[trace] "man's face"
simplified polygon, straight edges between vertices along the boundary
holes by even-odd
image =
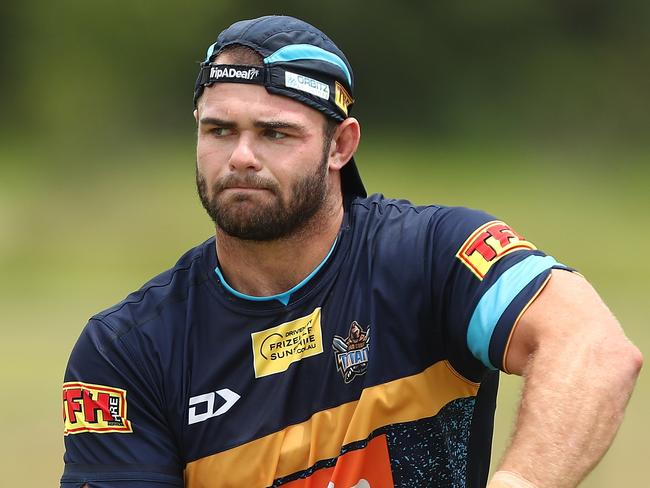
[[[206,88],[198,104],[197,187],[202,204],[217,226],[229,235],[243,239],[262,241],[276,239],[290,235],[301,229],[323,207],[328,191],[328,159],[329,145],[324,138],[325,117],[318,112],[288,98],[269,94],[262,86],[231,83],[222,83]]]

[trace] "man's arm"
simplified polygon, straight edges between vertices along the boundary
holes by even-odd
[[[643,361],[641,353],[625,336],[619,324],[591,286],[579,275],[555,269],[546,287],[523,315],[512,337],[505,364],[510,372],[524,376],[524,388],[513,438],[488,488],[526,486],[562,488],[576,486],[600,460],[610,445],[617,431]]]

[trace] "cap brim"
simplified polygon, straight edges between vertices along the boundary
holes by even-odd
[[[341,169],[341,174],[342,192],[344,196],[349,196],[353,197],[355,196],[366,197],[367,193],[362,181],[355,162],[354,157]]]

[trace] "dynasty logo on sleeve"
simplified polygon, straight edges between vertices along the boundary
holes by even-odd
[[[65,382],[63,386],[63,403],[64,435],[86,432],[105,433],[114,432],[129,433],[133,432],[131,424],[127,419],[127,411],[126,390],[107,386],[76,382]]]
[[[500,221],[491,221],[476,229],[463,244],[455,256],[478,277],[481,281],[494,263],[506,255],[520,249],[536,250],[535,246],[513,230],[510,226]]]

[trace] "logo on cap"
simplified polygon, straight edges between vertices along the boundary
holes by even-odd
[[[231,67],[222,68],[218,66],[213,66],[210,71],[210,78],[212,79],[219,80],[223,78],[253,80],[259,76],[260,72],[258,68],[252,68],[245,70],[238,69]]]
[[[349,106],[353,104],[354,102],[353,98],[349,95],[345,88],[337,81],[335,84],[335,102],[338,107],[344,112],[347,117]]]
[[[325,100],[328,100],[330,95],[330,88],[327,84],[306,76],[287,71],[285,73],[285,86],[290,88],[309,93]]]

